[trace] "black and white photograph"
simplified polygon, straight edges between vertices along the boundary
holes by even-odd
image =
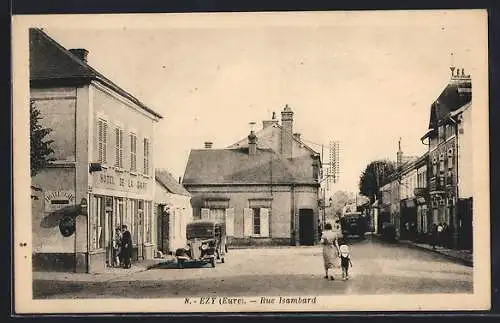
[[[15,308],[17,313],[272,312],[463,310],[480,310],[490,308],[490,250],[487,14],[485,10],[385,10],[376,11],[350,11],[73,15],[15,15],[12,20],[13,76],[13,156]]]

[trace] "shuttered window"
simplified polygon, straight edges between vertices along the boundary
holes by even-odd
[[[115,167],[122,168],[123,168],[123,129],[116,127],[115,130]]]
[[[204,208],[202,208],[201,211],[201,219],[204,220],[209,220],[210,214],[210,209]]]
[[[149,144],[149,140],[148,138],[144,138],[144,161],[143,174],[149,175],[149,148],[150,150]]]
[[[229,236],[234,236],[234,208],[227,208],[226,211],[225,219],[226,231],[226,235]]]
[[[130,171],[135,172],[137,169],[137,138],[136,134],[132,133],[130,133]]]
[[[245,208],[243,216],[244,216],[244,236],[269,237],[269,208]]]
[[[97,122],[98,142],[98,161],[104,165],[107,161],[107,121],[103,119],[99,118]]]

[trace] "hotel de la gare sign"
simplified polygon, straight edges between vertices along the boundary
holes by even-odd
[[[151,177],[141,174],[130,173],[123,170],[116,169],[114,170],[109,170],[106,168],[102,168],[102,170],[93,174],[93,178],[94,188],[100,188],[105,189],[125,191],[139,193],[145,193],[148,189],[148,181],[151,181]],[[92,185],[88,185],[90,193],[93,189]]]

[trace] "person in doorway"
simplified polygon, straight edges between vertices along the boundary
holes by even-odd
[[[323,257],[325,273],[324,279],[334,280],[334,268],[337,267],[339,251],[338,237],[336,232],[332,230],[332,226],[330,223],[326,223],[324,229],[321,239],[321,243],[323,246]],[[329,275],[330,270],[333,272]]]
[[[115,231],[115,236],[113,242],[113,266],[115,267],[119,267],[122,262],[121,247],[122,237],[121,230],[118,226]]]
[[[132,241],[131,233],[130,232],[127,227],[127,225],[122,225],[122,229],[121,250],[123,264],[124,268],[130,268],[131,266]]]

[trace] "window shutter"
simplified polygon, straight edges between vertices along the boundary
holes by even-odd
[[[107,135],[108,137],[107,128],[107,123],[104,121],[102,121],[103,125],[102,127],[103,131],[102,132],[103,136],[102,155],[102,162],[106,163],[107,161],[107,144],[108,140]]]
[[[201,219],[204,220],[209,220],[210,214],[210,209],[204,208],[202,208],[201,211]]]
[[[226,235],[229,236],[234,236],[234,208],[227,208],[226,211],[225,223],[226,227]]]
[[[261,230],[260,235],[263,237],[268,237],[269,235],[269,209],[267,208],[261,208],[260,211],[260,228]]]
[[[244,232],[244,236],[251,236],[253,231],[253,210],[249,208],[244,208],[243,212]]]
[[[98,137],[98,152],[99,162],[103,162],[103,122],[100,120],[97,121]]]

